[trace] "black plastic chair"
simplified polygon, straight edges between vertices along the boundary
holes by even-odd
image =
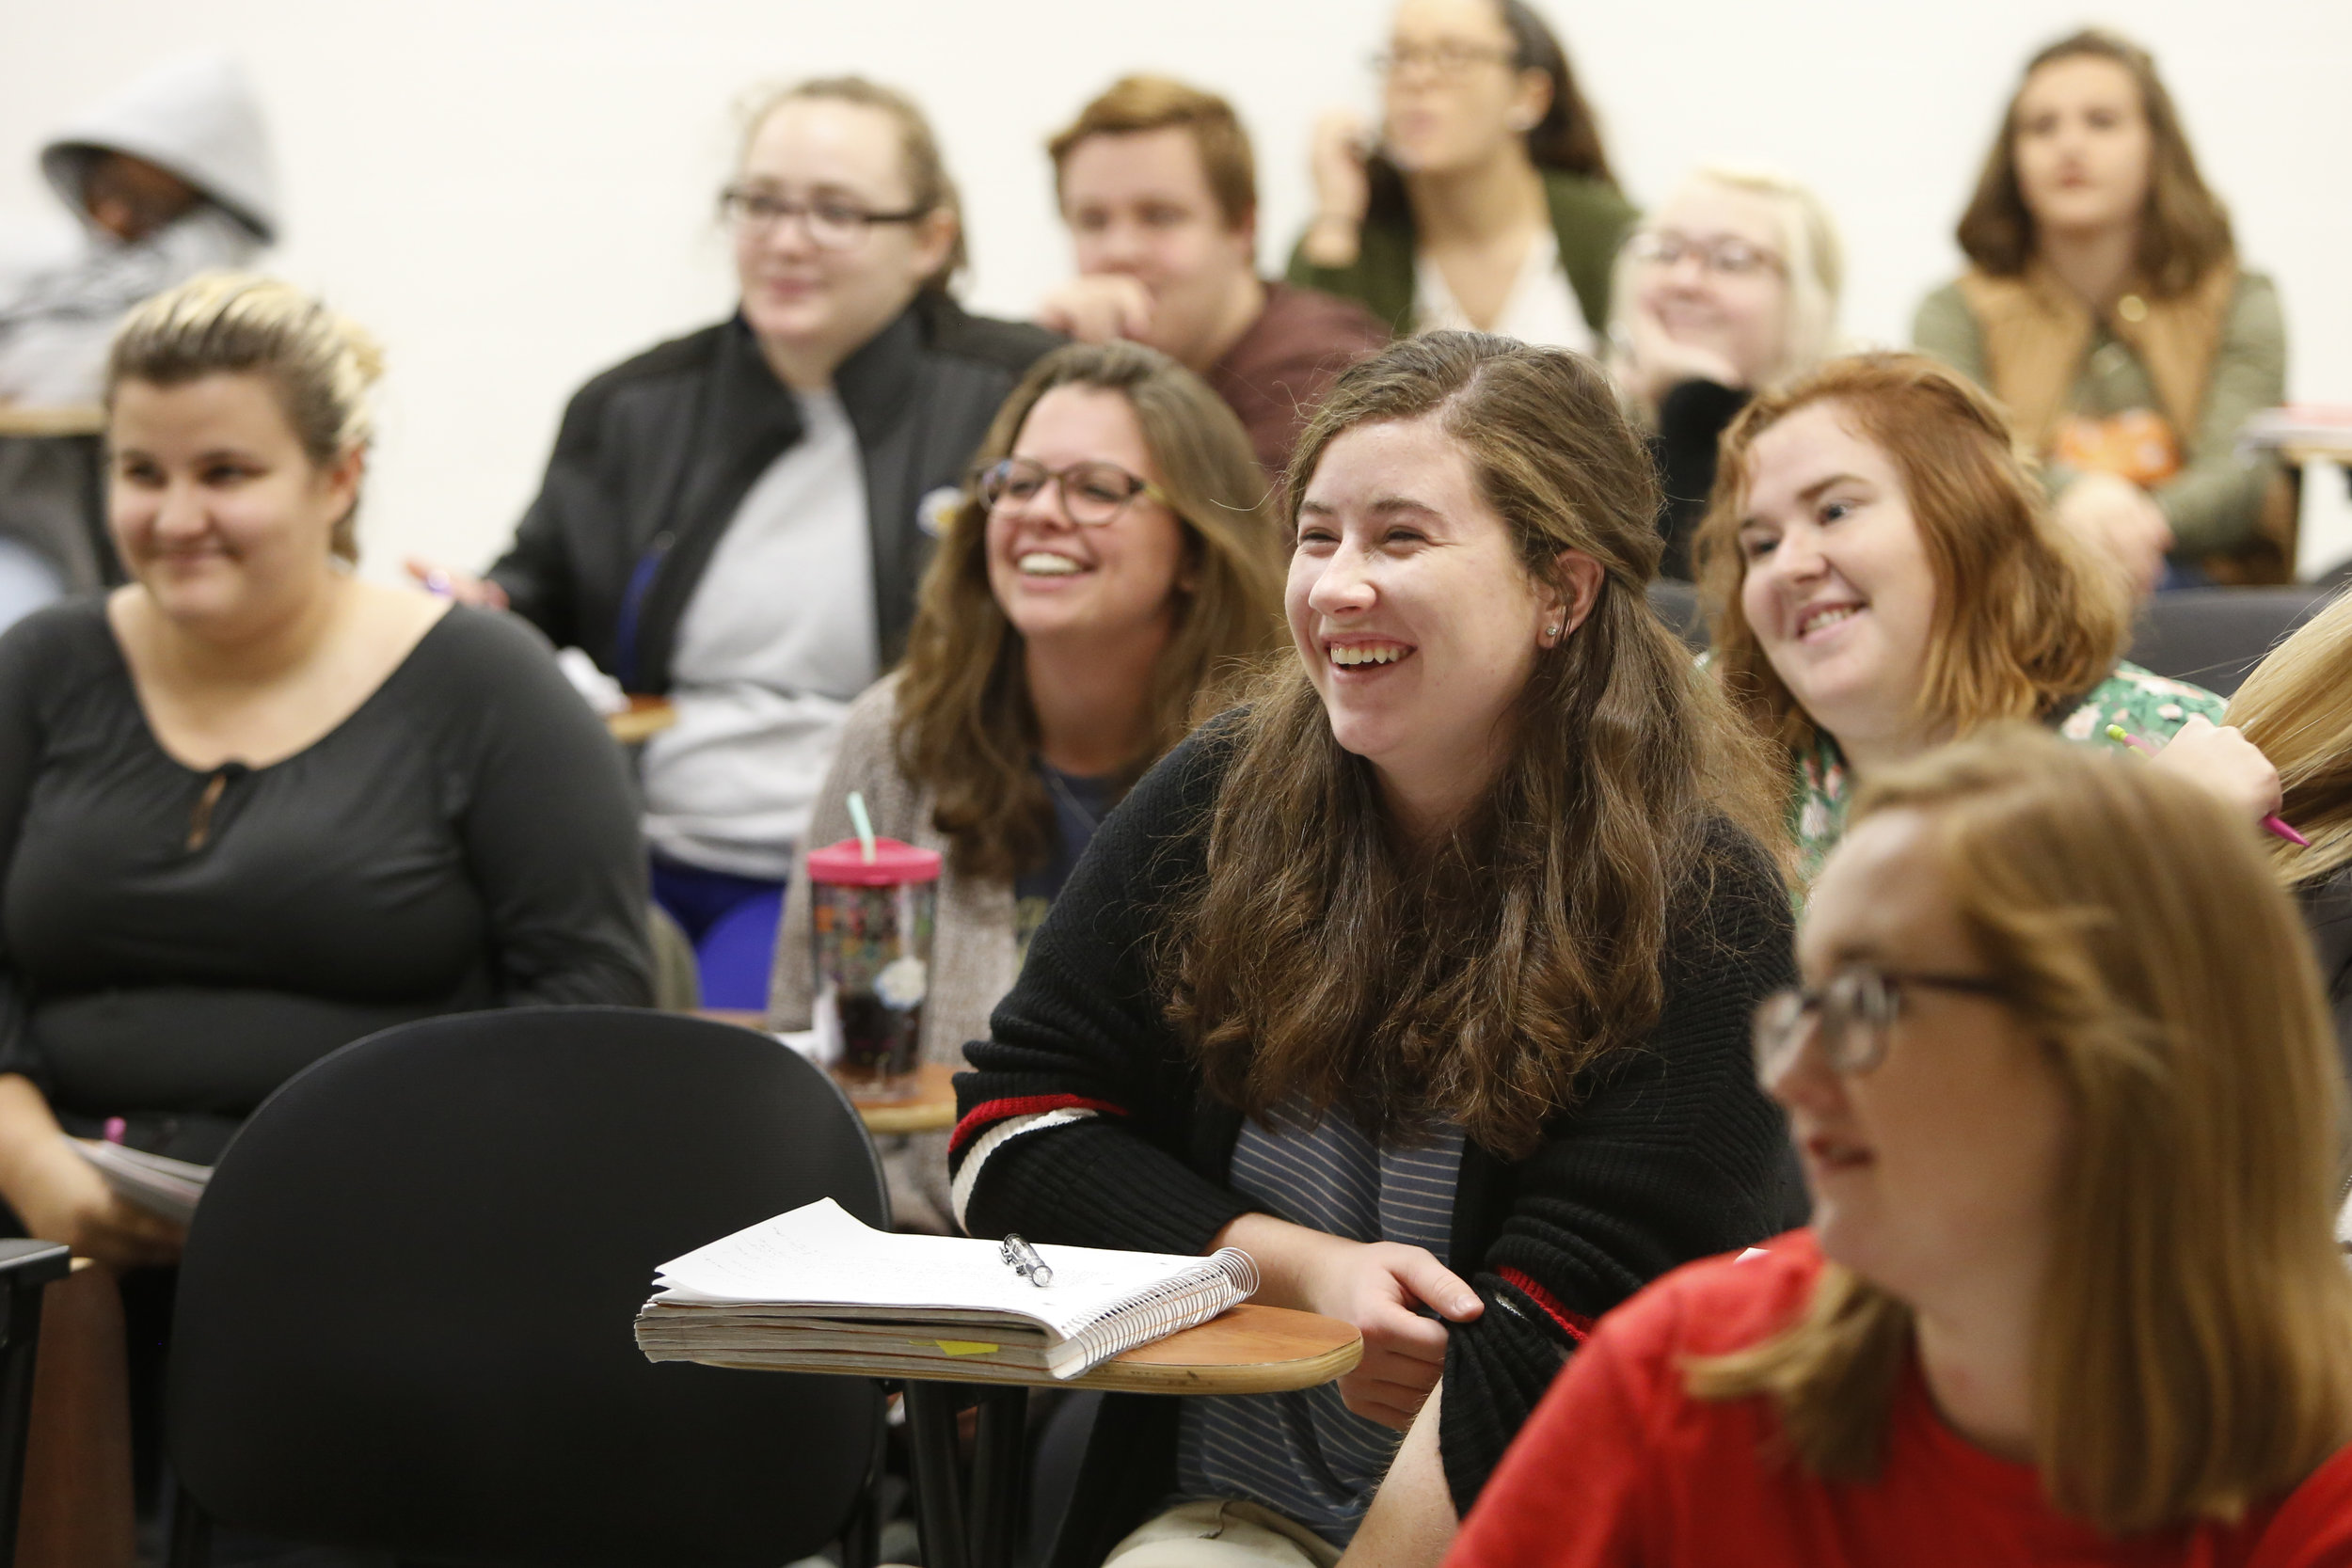
[[[766,1036],[700,1019],[617,1008],[531,1008],[429,1020],[386,1031],[335,1052],[281,1087],[244,1127],[217,1166],[189,1235],[179,1281],[167,1403],[167,1448],[181,1483],[171,1556],[174,1568],[200,1568],[213,1522],[281,1538],[448,1561],[573,1566],[695,1564],[775,1568],[838,1538],[870,1562],[867,1491],[881,1449],[882,1398],[874,1382],[647,1363],[634,1344],[630,1323],[660,1262],[759,1220],[826,1196],[869,1225],[888,1225],[882,1174],[864,1126],[826,1075]]]
[[[64,1244],[30,1239],[0,1240],[0,1568],[9,1568],[15,1560],[34,1379],[46,1285],[66,1276],[71,1265],[70,1250]]]
[[[1653,609],[1693,652],[1704,652],[1708,645],[1708,631],[1693,584],[1670,578],[1657,578],[1648,585],[1646,594]]]
[[[2301,585],[2278,587],[2227,587],[2178,590],[2155,594],[2143,610],[2128,658],[2159,674],[2200,685],[2224,697],[2232,696],[2264,655],[2324,607],[2334,592],[2327,586]]]

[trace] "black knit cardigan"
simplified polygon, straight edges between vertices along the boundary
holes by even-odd
[[[1451,1263],[1486,1303],[1477,1321],[1451,1327],[1439,1437],[1455,1508],[1466,1513],[1522,1422],[1597,1317],[1679,1263],[1753,1243],[1802,1221],[1804,1202],[1782,1116],[1756,1085],[1748,1024],[1758,999],[1793,979],[1788,895],[1764,853],[1739,830],[1719,821],[1695,871],[1673,902],[1662,1016],[1644,1042],[1615,1052],[1588,1075],[1575,1108],[1551,1119],[1535,1152],[1515,1163],[1470,1141],[1464,1151],[1452,1224]],[[1208,820],[1234,749],[1216,724],[1156,765],[1104,823],[1034,940],[1018,983],[992,1016],[992,1039],[969,1043],[949,1164],[959,1174],[995,1125],[1028,1114],[1069,1109],[1077,1119],[1011,1135],[986,1151],[963,1209],[971,1234],[1198,1255],[1226,1223],[1261,1206],[1226,1184],[1242,1116],[1209,1098],[1184,1044],[1164,1017],[1150,954],[1171,901],[1202,872]],[[1136,1394],[1105,1401],[1053,1560],[1092,1564],[1171,1493],[1177,1401]]]

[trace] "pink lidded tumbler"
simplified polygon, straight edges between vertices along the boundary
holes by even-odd
[[[868,1098],[903,1096],[914,1091],[924,1001],[927,997],[942,855],[889,838],[846,840],[808,853],[816,998],[813,1022],[837,1079],[849,1092]]]

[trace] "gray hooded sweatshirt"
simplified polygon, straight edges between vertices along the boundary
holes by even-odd
[[[228,55],[207,54],[169,62],[97,106],[49,142],[40,154],[43,172],[60,198],[84,225],[87,243],[72,260],[33,274],[0,302],[0,400],[41,406],[94,404],[99,400],[106,350],[119,318],[144,299],[207,269],[242,267],[277,237],[279,212],[274,170],[258,103],[245,73]],[[90,163],[109,151],[131,154],[163,167],[193,185],[204,198],[177,219],[135,243],[124,244],[88,220],[82,194]]]

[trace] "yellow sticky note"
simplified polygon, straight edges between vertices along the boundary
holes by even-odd
[[[942,1352],[949,1356],[963,1356],[996,1353],[1000,1349],[999,1344],[977,1341],[941,1339],[934,1341]]]

